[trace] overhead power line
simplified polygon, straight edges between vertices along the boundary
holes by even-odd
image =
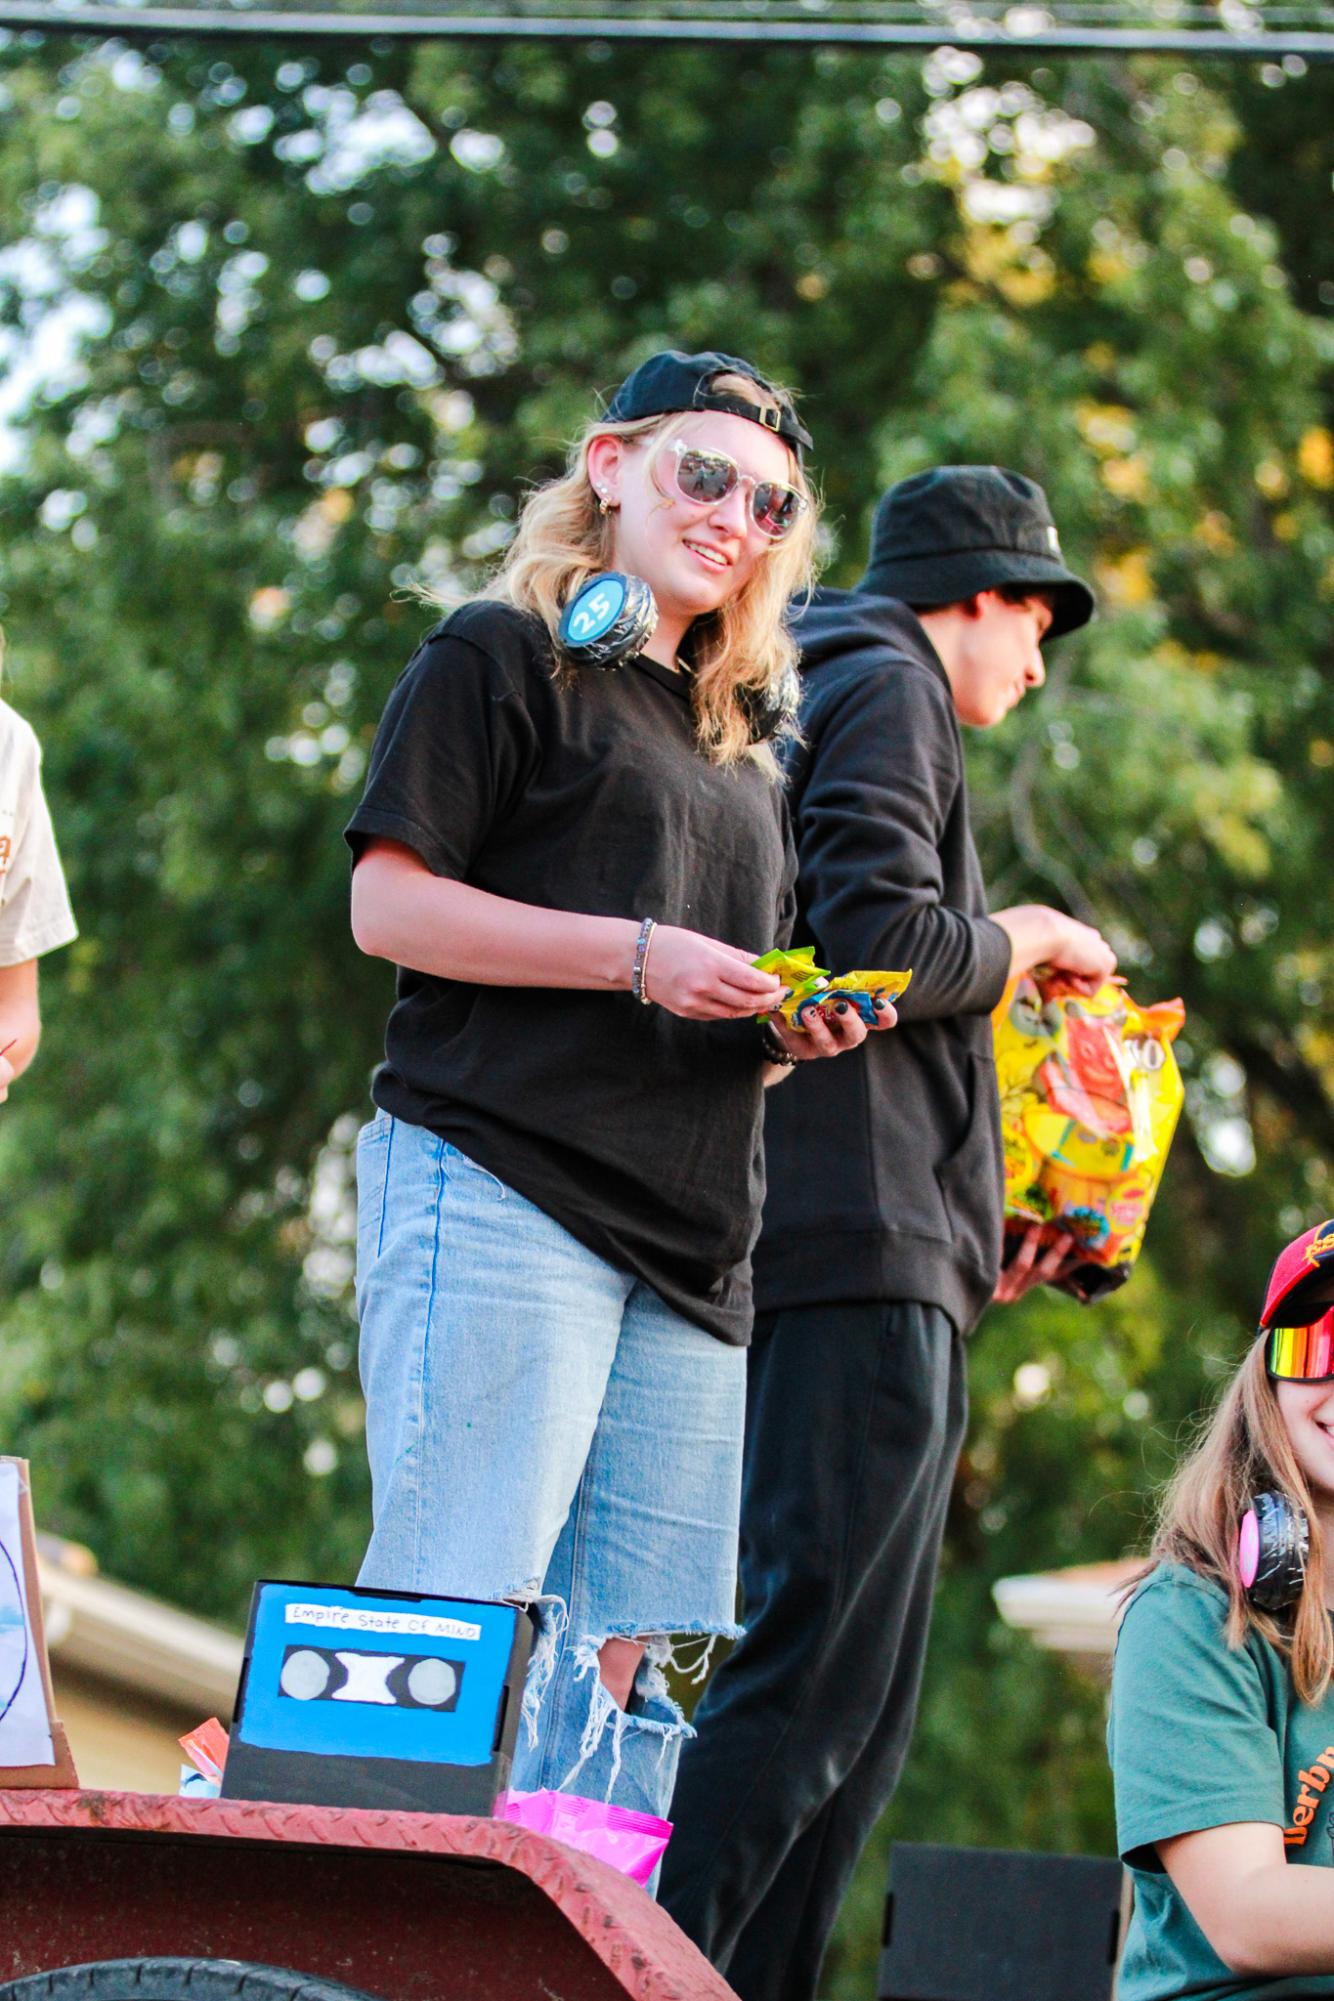
[[[310,6],[274,0],[258,5],[196,0],[194,4],[140,5],[133,0],[0,0],[0,29],[107,35],[139,41],[166,37],[267,38],[295,41],[466,39],[882,47],[951,46],[972,50],[1023,50],[1055,53],[1152,52],[1249,59],[1334,59],[1334,7],[1254,6],[1239,0],[1220,0],[1220,5],[978,4],[882,4],[761,0],[738,4],[626,4],[613,11],[551,0],[539,10],[522,5],[485,11],[472,6],[403,4]]]

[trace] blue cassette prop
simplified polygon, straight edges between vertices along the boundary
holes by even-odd
[[[222,1796],[420,1811],[486,1814],[508,1783],[524,1676],[536,1626],[528,1608],[515,1605],[263,1580],[255,1586],[237,1707],[222,1784]]]

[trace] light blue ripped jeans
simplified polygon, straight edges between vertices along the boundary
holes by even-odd
[[[482,1598],[542,1598],[543,1626],[528,1678],[512,1783],[517,1790],[562,1789],[667,1817],[682,1743],[694,1734],[665,1687],[666,1662],[704,1673],[714,1636],[733,1636],[746,1356],[674,1313],[649,1286],[605,1263],[534,1205],[437,1136],[382,1112],[359,1134],[357,1294],[375,1528],[358,1581],[370,1587]],[[598,1675],[598,1649],[607,1638],[648,1640],[627,1712],[617,1705]]]

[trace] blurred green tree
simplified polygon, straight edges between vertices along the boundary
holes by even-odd
[[[1315,231],[1332,102],[1325,73],[1263,81],[1143,59],[1030,67],[943,50],[923,59],[745,50],[147,47],[8,37],[0,60],[0,342],[65,341],[69,362],[12,421],[10,469],[0,482],[0,576],[13,700],[38,726],[84,937],[44,972],[48,1031],[39,1066],[2,1114],[0,1437],[36,1460],[42,1520],[91,1544],[111,1572],[217,1616],[238,1617],[255,1574],[350,1575],[365,1535],[367,1503],[353,1352],[351,1151],[391,987],[350,945],[340,837],[385,693],[429,617],[409,589],[463,592],[503,547],[524,482],[552,468],[594,391],[662,343],[743,351],[800,385],[819,446],[833,579],[856,578],[873,497],[887,481],[940,458],[1009,462],[1048,486],[1070,555],[1096,577],[1105,616],[1051,658],[1047,691],[973,752],[980,833],[997,899],[1053,898],[1111,928],[1137,996],[1185,995],[1188,1110],[1141,1268],[1129,1290],[1087,1313],[1051,1296],[990,1316],[974,1347],[974,1431],[959,1481],[920,1736],[902,1792],[854,1888],[829,1974],[837,2000],[869,1994],[888,1835],[1073,1848],[1111,1841],[1099,1697],[997,1623],[988,1594],[996,1576],[1118,1553],[1135,1541],[1184,1419],[1239,1350],[1274,1241],[1334,1207],[1329,895],[1334,444],[1321,404],[1329,353]],[[1301,131],[1290,173],[1263,157],[1277,118]]]

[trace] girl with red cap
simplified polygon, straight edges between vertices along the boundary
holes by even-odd
[[[1234,1376],[1199,1446],[1179,1468],[1167,1496],[1149,1568],[1126,1609],[1118,1640],[1109,1735],[1121,1853],[1135,1876],[1134,1910],[1118,1988],[1119,2001],[1285,2001],[1334,1994],[1334,1875],[1334,1755],[1334,1221],[1325,1221],[1288,1245],[1273,1267],[1256,1342]]]

